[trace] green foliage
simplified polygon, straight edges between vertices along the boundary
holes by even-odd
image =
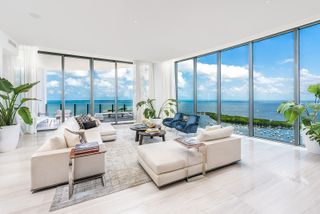
[[[281,127],[288,128],[292,127],[292,125],[284,121],[276,121],[264,119],[255,118],[253,122],[255,125],[265,127]],[[248,125],[249,121],[248,117],[239,116],[221,115],[221,122],[230,123],[235,124]],[[217,120],[217,115],[216,113],[206,112],[205,114],[211,117],[212,119]]]
[[[277,112],[283,114],[285,119],[288,123],[292,124],[300,118],[302,123],[305,127],[303,128],[307,130],[306,133],[310,138],[310,139],[315,141],[319,143],[320,145],[320,122],[318,118],[318,117],[320,110],[320,84],[313,84],[315,85],[310,85],[308,88],[308,92],[313,93],[315,98],[313,103],[309,103],[305,105],[297,104],[294,102],[290,101],[281,103],[277,110]]]
[[[160,118],[163,114],[166,117],[170,116],[170,115],[175,113],[176,105],[176,100],[174,99],[169,99],[164,102],[161,107],[158,113],[158,115],[154,106],[155,99],[152,99],[148,98],[147,100],[138,102],[136,105],[137,110],[144,107],[143,114],[146,119]]]
[[[15,121],[16,114],[18,113],[21,117],[23,121],[27,124],[31,125],[33,122],[31,114],[29,109],[25,106],[22,105],[26,103],[25,102],[39,100],[35,98],[23,98],[20,100],[18,100],[19,96],[20,95],[27,92],[39,82],[29,83],[25,84],[15,87],[9,81],[4,78],[0,78],[0,99],[1,97],[0,104],[0,126],[6,126],[13,125]]]

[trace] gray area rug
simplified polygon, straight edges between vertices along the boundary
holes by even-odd
[[[117,192],[129,188],[152,181],[137,161],[137,153],[136,148],[138,143],[134,141],[134,132],[129,130],[129,126],[124,126],[117,127],[117,139],[118,140],[106,143],[107,150],[106,157],[106,185],[103,187],[101,179],[95,179],[79,183],[75,185],[75,191],[71,199],[68,198],[68,185],[57,187],[55,195],[51,206],[50,211],[56,210],[103,196]],[[146,139],[146,143],[155,143],[160,141],[160,138],[156,138],[152,139]]]

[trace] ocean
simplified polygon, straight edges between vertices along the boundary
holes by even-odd
[[[70,110],[74,115],[86,114],[89,112],[90,104],[90,100],[66,100],[65,103],[65,108],[66,110]],[[110,111],[114,110],[115,107],[114,100],[95,100],[94,103],[94,113]],[[61,101],[59,100],[48,100],[47,102],[46,111],[48,115],[48,116],[53,117],[55,116],[57,109],[58,111],[61,107]],[[132,111],[133,107],[133,101],[131,100],[118,100],[119,111]]]

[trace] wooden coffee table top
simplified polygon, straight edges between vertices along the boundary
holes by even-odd
[[[162,130],[159,130],[159,132],[139,132],[139,135],[146,136],[162,136],[166,134],[166,131]]]
[[[146,131],[149,127],[148,126],[140,127],[138,128],[134,126],[136,125],[132,125],[131,127],[130,125],[130,129],[134,131]],[[153,128],[157,128],[159,129],[162,127],[159,125],[157,125]]]

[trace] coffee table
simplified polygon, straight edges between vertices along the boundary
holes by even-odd
[[[142,131],[138,133],[139,135],[139,145],[142,145],[143,139],[145,137],[151,137],[149,138],[158,137],[162,137],[162,140],[165,141],[165,137],[166,131],[162,130],[159,130],[159,132],[144,132],[146,131],[142,132]]]
[[[145,132],[149,127],[145,125],[137,126],[138,125],[134,125],[130,126],[130,129],[136,132],[135,138],[135,142],[138,142],[139,140],[139,132]],[[157,129],[161,130],[161,126],[159,125],[157,125],[153,128],[159,128]]]
[[[105,153],[107,151],[100,151],[90,153],[82,154],[75,154],[75,150],[73,147],[70,152],[69,171],[69,200],[72,196],[74,191],[75,177],[74,178],[75,170],[75,159],[87,156],[101,154],[101,153]],[[100,177],[102,180],[103,187],[105,184],[105,175],[104,173],[93,176],[91,176],[88,179],[92,179]],[[86,179],[82,179],[76,182],[80,182],[86,180],[88,180]]]

